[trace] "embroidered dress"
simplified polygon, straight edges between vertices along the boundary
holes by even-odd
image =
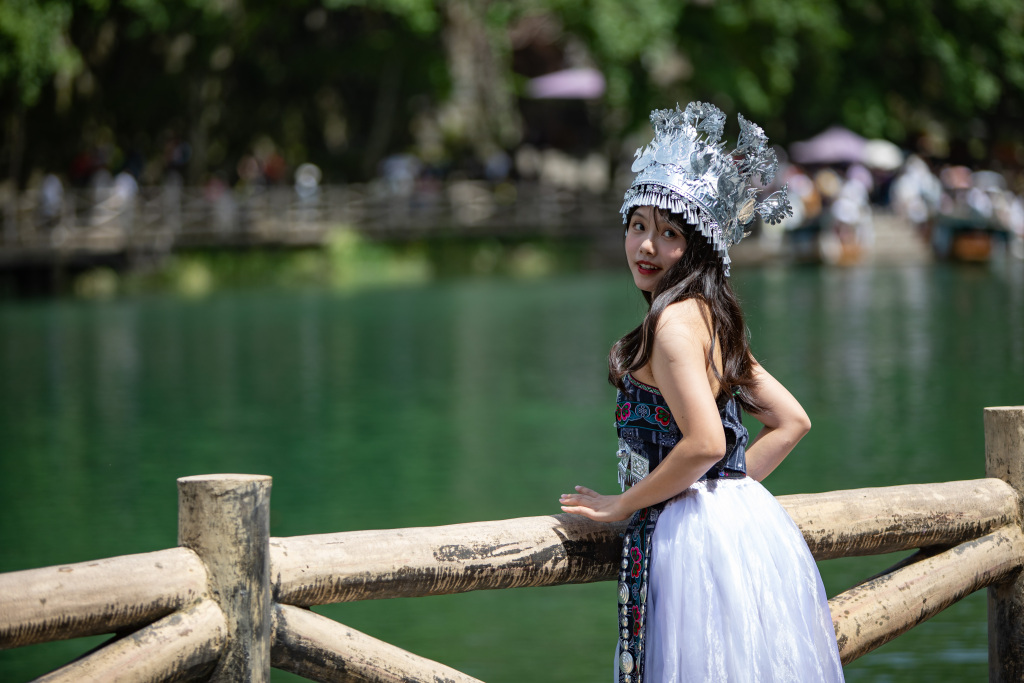
[[[638,511],[631,519],[624,538],[619,584],[618,641],[615,660],[616,683],[681,683],[691,681],[791,682],[844,680],[826,595],[817,568],[797,526],[761,484],[745,476],[745,449],[748,439],[735,398],[719,409],[727,442],[726,455],[690,488],[665,503]],[[682,436],[659,390],[627,376],[617,398],[616,423],[619,435],[619,480],[623,486],[635,484],[664,459]]]

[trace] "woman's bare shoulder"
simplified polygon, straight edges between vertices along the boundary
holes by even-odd
[[[666,340],[670,337],[681,335],[703,341],[710,338],[709,321],[710,312],[706,303],[701,300],[693,298],[689,298],[682,301],[675,302],[666,307],[660,317],[656,331],[656,338],[661,337]]]

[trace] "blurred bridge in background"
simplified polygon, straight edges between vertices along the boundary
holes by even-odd
[[[598,236],[617,221],[619,198],[565,190],[534,183],[492,185],[476,181],[457,181],[412,192],[395,192],[380,184],[324,186],[303,194],[288,186],[252,188],[243,192],[225,188],[151,187],[126,192],[117,188],[63,190],[57,202],[47,202],[41,194],[27,193],[4,201],[0,234],[0,267],[65,264],[158,258],[176,250],[197,248],[312,247],[323,245],[331,228],[349,225],[373,240],[402,241],[448,236],[511,238]]]

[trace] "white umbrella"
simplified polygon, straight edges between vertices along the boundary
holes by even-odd
[[[882,171],[891,171],[900,167],[903,163],[904,155],[901,149],[893,143],[883,139],[874,139],[867,142],[865,146],[863,163],[867,166]]]

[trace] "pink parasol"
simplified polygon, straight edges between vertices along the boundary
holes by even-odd
[[[816,136],[805,141],[793,143],[790,148],[791,156],[796,163],[807,164],[862,163],[864,159],[867,140],[859,135],[845,128],[838,126],[833,126]]]
[[[555,72],[531,79],[527,84],[527,95],[532,98],[543,99],[594,99],[600,97],[605,91],[605,80],[602,74],[594,68],[575,68]]]

